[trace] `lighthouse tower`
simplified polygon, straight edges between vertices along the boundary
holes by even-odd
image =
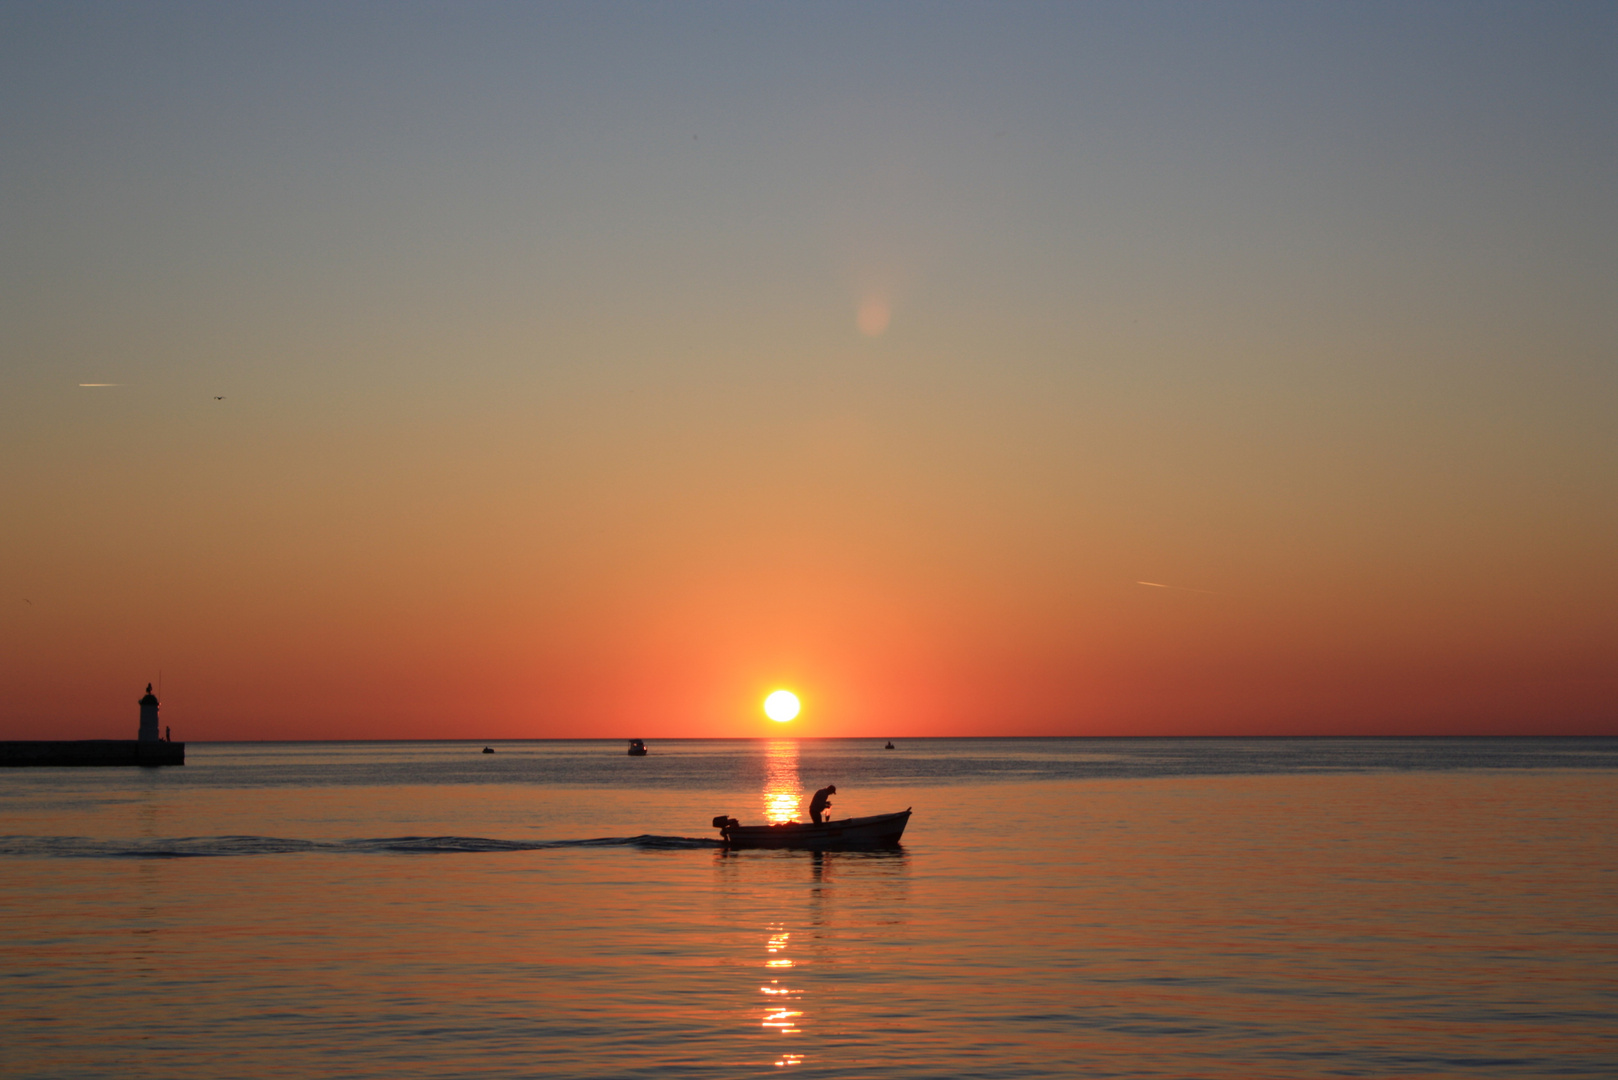
[[[157,697],[152,693],[152,684],[148,683],[144,697],[139,700],[140,714],[139,741],[143,743],[160,741],[160,731],[158,719],[159,702]]]

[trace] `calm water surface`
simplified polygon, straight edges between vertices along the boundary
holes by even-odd
[[[914,740],[886,753],[877,741],[656,742],[643,760],[608,742],[461,744],[190,745],[183,770],[0,770],[0,1074],[10,1077],[756,1076],[1197,1077],[1614,1077],[1618,1063],[1618,740]],[[916,808],[901,853],[722,852],[707,822],[721,812],[752,822],[801,815],[807,791],[836,782],[836,817]]]

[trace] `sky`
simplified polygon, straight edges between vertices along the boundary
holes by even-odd
[[[1618,734],[1618,5],[1590,3],[1120,4],[3,4],[0,21],[0,738],[133,737],[144,684],[157,683],[175,739],[1031,735]],[[784,686],[804,702],[788,726],[764,718],[764,695]]]

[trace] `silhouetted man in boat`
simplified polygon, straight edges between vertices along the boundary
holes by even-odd
[[[816,791],[811,801],[809,810],[812,820],[816,825],[822,823],[822,814],[831,806],[829,796],[838,792],[834,784]]]

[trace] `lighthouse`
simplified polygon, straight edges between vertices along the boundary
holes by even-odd
[[[148,683],[144,697],[139,700],[140,714],[139,739],[141,743],[155,743],[161,741],[158,717],[159,701],[152,691],[152,685]]]
[[[0,741],[0,767],[21,766],[129,766],[152,767],[185,764],[185,744],[161,737],[158,717],[159,701],[148,683],[145,695],[139,700],[140,722],[138,739],[53,740],[47,741]]]

